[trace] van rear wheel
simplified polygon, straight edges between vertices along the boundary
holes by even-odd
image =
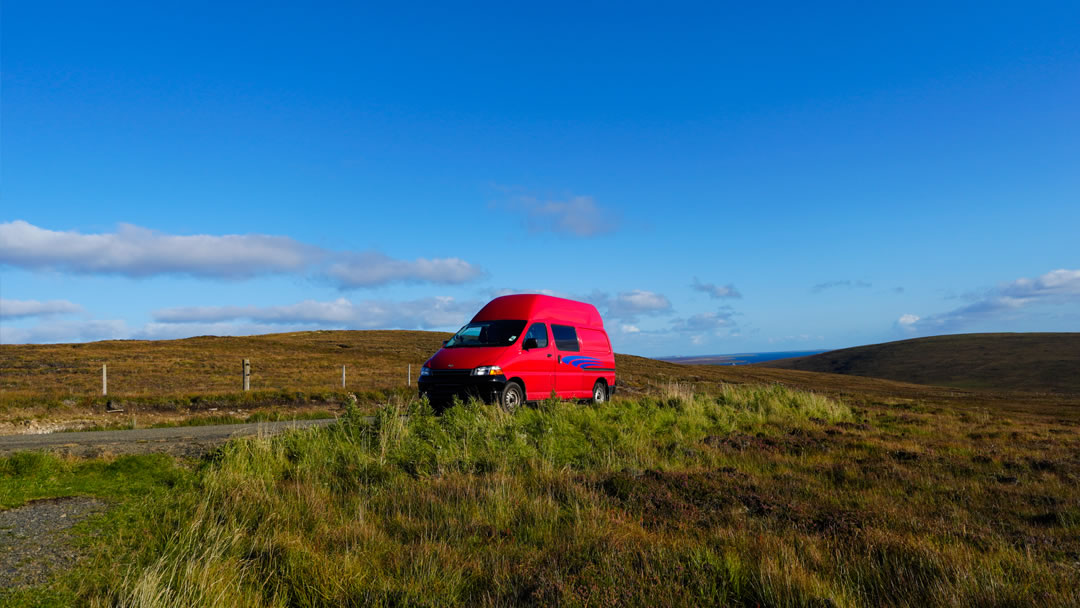
[[[600,404],[606,402],[608,399],[608,394],[606,382],[599,380],[594,384],[592,391],[592,400],[594,404]]]
[[[512,413],[524,403],[524,394],[520,385],[515,382],[507,382],[500,394],[499,399],[499,404],[502,409],[508,413]]]

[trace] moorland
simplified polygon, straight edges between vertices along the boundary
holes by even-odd
[[[0,591],[0,605],[389,605],[1080,606],[1080,400],[1073,393],[929,386],[864,377],[756,367],[678,365],[629,356],[618,357],[620,391],[612,402],[596,405],[550,400],[508,414],[483,403],[463,403],[437,415],[402,382],[406,365],[418,366],[444,336],[425,332],[309,332],[247,338],[201,338],[163,343],[127,342],[0,348],[2,415],[30,417],[98,416],[100,363],[110,364],[110,398],[132,410],[198,417],[212,404],[282,412],[313,403],[338,417],[338,424],[275,436],[239,439],[196,459],[149,455],[79,458],[33,451],[0,458],[0,510],[74,496],[94,497],[109,507],[73,527],[68,541],[81,558],[46,581]],[[241,358],[250,358],[256,374],[250,393],[236,392]],[[339,379],[342,364],[358,371],[343,391]]]
[[[998,333],[943,335],[841,349],[814,355],[762,362],[756,365],[772,368],[852,375],[967,389],[1016,390],[1035,392],[1080,393],[1080,333]]]

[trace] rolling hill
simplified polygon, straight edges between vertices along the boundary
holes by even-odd
[[[29,345],[0,345],[0,402],[18,396],[56,397],[101,395],[101,364],[108,364],[109,395],[119,397],[159,397],[229,393],[241,390],[241,360],[251,360],[251,390],[336,391],[341,389],[341,365],[346,365],[346,391],[381,390],[406,386],[409,364],[415,380],[421,365],[451,334],[436,332],[385,330],[355,331],[321,330],[242,337],[203,336],[184,339],[154,341],[126,340],[71,344]],[[925,387],[904,387],[895,382],[745,366],[686,365],[619,353],[617,360],[620,393],[634,393],[672,382],[708,384],[779,383],[822,392],[897,393],[926,391]]]
[[[757,367],[870,377],[911,383],[944,386],[965,389],[983,389],[1080,394],[1080,333],[987,333],[938,336],[848,348],[810,356],[762,362]]]
[[[101,365],[108,364],[109,400],[117,400],[129,410],[212,407],[224,396],[234,398],[242,393],[241,359],[250,359],[252,372],[248,402],[282,405],[301,402],[338,402],[348,393],[405,394],[415,390],[415,379],[421,365],[450,334],[420,331],[333,331],[321,330],[245,337],[202,337],[160,341],[124,340],[74,344],[28,345],[0,345],[0,418],[25,415],[28,409],[58,412],[73,408],[99,408],[107,402],[101,395]],[[1008,383],[985,384],[996,390],[963,390],[879,378],[759,366],[686,365],[629,355],[616,355],[619,397],[661,392],[674,383],[710,390],[726,384],[775,384],[867,402],[924,401],[1028,410],[1031,406],[1072,414],[1080,401],[1080,392],[1048,394],[1047,383],[1017,383],[1017,388],[1035,387],[1040,394],[1013,391]],[[1072,371],[1073,380],[1057,382],[1056,387],[1076,386],[1076,348],[1070,363],[1054,364],[1062,376]],[[341,389],[341,365],[347,368],[346,389]],[[1078,334],[1066,334],[1065,343],[1075,346]],[[412,365],[413,387],[407,386],[408,365]],[[947,350],[963,360],[962,349],[952,348]],[[939,378],[914,376],[925,383]],[[1052,366],[1046,356],[1039,365]],[[803,365],[798,358],[785,364]]]

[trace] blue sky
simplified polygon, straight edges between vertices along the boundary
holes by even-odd
[[[493,4],[380,6],[280,3],[88,3],[10,2],[3,9],[0,217],[0,341],[7,343],[239,334],[324,328],[456,328],[494,294],[540,291],[597,303],[619,352],[664,355],[834,348],[924,335],[982,331],[1080,331],[1080,6],[1076,3],[730,4],[548,3],[526,8]]]

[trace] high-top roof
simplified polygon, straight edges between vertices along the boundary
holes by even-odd
[[[596,307],[587,303],[540,294],[516,294],[496,298],[487,304],[473,317],[472,321],[479,321],[509,319],[562,321],[585,327],[603,328],[603,321]]]

